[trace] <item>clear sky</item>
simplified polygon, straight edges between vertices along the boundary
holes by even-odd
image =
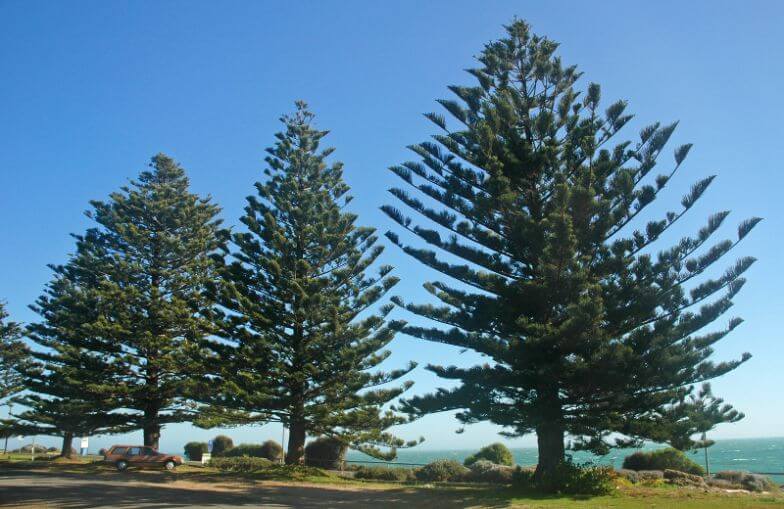
[[[46,264],[63,262],[74,245],[69,233],[79,233],[91,224],[83,215],[90,199],[102,199],[140,172],[153,154],[163,150],[187,168],[195,192],[209,194],[224,207],[225,222],[234,226],[254,182],[262,177],[264,148],[272,144],[280,114],[291,110],[295,99],[308,101],[342,162],[361,222],[385,230],[393,225],[377,208],[394,200],[385,192],[396,180],[385,168],[413,157],[404,147],[423,140],[435,130],[421,114],[438,109],[435,99],[448,96],[447,84],[473,84],[463,69],[473,66],[473,58],[515,15],[531,22],[535,30],[560,42],[564,62],[579,64],[587,80],[602,83],[604,101],[627,98],[637,119],[623,134],[634,139],[640,127],[654,121],[682,120],[670,148],[689,141],[695,144],[682,173],[670,184],[667,196],[650,208],[659,214],[674,206],[695,179],[716,173],[719,177],[705,197],[660,245],[661,249],[699,227],[711,211],[733,210],[723,235],[734,236],[734,224],[753,214],[766,218],[734,255],[755,255],[760,261],[748,272],[748,283],[719,327],[735,314],[747,321],[716,347],[716,359],[730,359],[750,350],[754,358],[713,385],[716,392],[745,412],[746,420],[717,429],[715,438],[783,435],[784,431],[782,313],[782,203],[784,147],[782,125],[784,2],[659,1],[545,2],[399,1],[206,2],[202,1],[0,1],[0,299],[7,300],[14,319],[27,323],[37,317],[28,309],[51,275]],[[425,436],[424,448],[476,447],[499,438],[491,425],[470,426],[462,436],[451,433],[459,427],[450,415],[434,415],[398,430],[403,437]],[[477,359],[452,348],[401,337],[393,341],[389,368],[410,361],[464,364]],[[396,292],[416,301],[426,299],[420,282],[434,276],[390,246],[384,257],[403,279]],[[178,450],[186,440],[208,438],[216,433],[179,425],[164,429],[161,449]],[[280,438],[280,425],[230,431],[236,442]],[[420,367],[410,376],[416,383],[411,393],[429,391],[441,383]],[[142,441],[140,433],[92,442]],[[530,436],[507,443],[522,446],[534,443]]]

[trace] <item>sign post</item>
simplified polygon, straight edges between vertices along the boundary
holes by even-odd
[[[89,440],[88,437],[82,437],[80,443],[80,455],[82,456],[86,456],[88,451],[89,444]]]

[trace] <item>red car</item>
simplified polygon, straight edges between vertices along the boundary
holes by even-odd
[[[161,466],[168,470],[172,470],[185,462],[181,456],[161,453],[148,446],[120,445],[114,445],[105,452],[104,456],[104,460],[115,465],[118,470],[123,471],[130,467],[154,467]]]

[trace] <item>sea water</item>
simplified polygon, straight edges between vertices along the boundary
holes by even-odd
[[[708,457],[711,473],[723,470],[744,470],[752,472],[766,473],[777,482],[784,483],[784,437],[766,438],[718,440],[708,450]],[[476,450],[461,449],[449,450],[428,450],[420,446],[415,448],[399,450],[397,459],[392,464],[403,466],[411,466],[406,464],[422,465],[438,459],[453,459],[461,462]],[[572,453],[573,460],[578,463],[591,463],[599,465],[611,465],[619,469],[625,457],[640,449],[614,449],[608,455],[598,456],[583,452]],[[510,448],[518,465],[532,465],[537,463],[537,448]],[[705,467],[705,454],[703,449],[686,453],[694,461]],[[348,454],[348,460],[355,461],[374,460],[366,455],[353,451]],[[650,444],[643,447],[642,450],[652,450],[663,446]]]

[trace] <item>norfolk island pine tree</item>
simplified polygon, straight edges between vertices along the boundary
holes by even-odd
[[[33,308],[43,319],[30,327],[30,338],[42,348],[33,353],[39,365],[28,374],[26,383],[36,393],[64,399],[63,404],[77,404],[67,398],[79,397],[93,403],[94,412],[107,412],[106,422],[128,429],[143,429],[145,445],[157,448],[162,426],[167,423],[187,421],[195,416],[186,404],[193,379],[204,371],[189,350],[198,350],[197,341],[212,331],[212,323],[201,314],[212,305],[207,289],[217,276],[212,256],[220,247],[221,229],[217,206],[189,191],[189,181],[183,169],[169,157],[159,153],[138,179],[110,196],[109,202],[95,201],[87,215],[98,224],[77,238],[76,252],[64,266],[53,267],[56,277]]]
[[[29,350],[21,338],[23,330],[22,326],[16,322],[9,320],[5,302],[0,301],[0,406],[8,406],[10,414],[12,406],[11,397],[20,392],[24,389],[23,378],[18,368],[26,363],[29,359]],[[0,419],[0,436],[3,440],[3,452],[6,452],[8,439],[14,431],[13,426],[15,424],[14,419]]]
[[[574,89],[581,74],[554,55],[557,43],[532,34],[524,21],[514,20],[503,39],[487,44],[479,58],[479,68],[469,70],[478,85],[449,87],[458,99],[439,101],[458,124],[454,131],[440,113],[425,115],[443,131],[432,140],[410,147],[422,160],[390,168],[405,184],[389,192],[434,226],[416,224],[400,210],[388,205],[381,207],[403,229],[436,249],[407,245],[394,230],[386,236],[419,262],[458,282],[426,282],[425,289],[444,305],[421,305],[393,297],[393,302],[440,325],[433,327],[406,326],[405,334],[470,350],[491,358],[492,362],[467,368],[431,365],[427,368],[441,377],[459,382],[457,387],[406,400],[401,408],[415,416],[453,410],[464,424],[487,421],[503,426],[509,437],[536,432],[539,453],[538,480],[552,472],[565,458],[565,435],[573,437],[572,448],[604,453],[613,445],[633,445],[650,436],[650,423],[663,408],[676,403],[695,384],[727,373],[749,358],[717,363],[711,361],[712,346],[742,321],[734,317],[722,331],[699,332],[730,308],[745,279],[740,276],[755,260],[744,256],[717,279],[696,279],[742,240],[761,219],[755,217],[739,224],[737,238],[706,245],[730,212],[713,214],[699,232],[652,256],[658,238],[675,225],[707,189],[714,177],[699,180],[682,199],[681,207],[631,232],[629,226],[663,191],[685,159],[691,144],[675,149],[675,163],[654,179],[652,171],[676,125],[654,124],[642,130],[639,143],[610,143],[632,116],[625,114],[626,101],[617,101],[600,111],[600,87],[592,82],[583,93]],[[445,262],[439,251],[464,260],[465,265]]]
[[[256,183],[256,194],[249,196],[241,221],[248,231],[232,234],[233,248],[226,266],[215,312],[215,322],[224,324],[216,340],[205,342],[205,355],[216,369],[203,391],[202,426],[280,422],[289,428],[286,463],[294,464],[302,462],[306,436],[327,436],[376,457],[394,457],[398,448],[412,445],[386,431],[388,427],[406,422],[408,418],[383,407],[411,386],[411,381],[395,387],[380,387],[398,380],[416,365],[390,371],[372,371],[391,354],[384,348],[404,323],[385,320],[393,305],[374,307],[399,280],[390,274],[392,266],[380,266],[375,277],[366,274],[382,252],[373,228],[355,226],[356,215],[342,210],[350,200],[340,164],[325,161],[334,149],[319,147],[327,131],[317,130],[305,103],[299,101],[293,115],[281,117],[286,130],[276,135],[277,143],[267,150],[266,182]]]

